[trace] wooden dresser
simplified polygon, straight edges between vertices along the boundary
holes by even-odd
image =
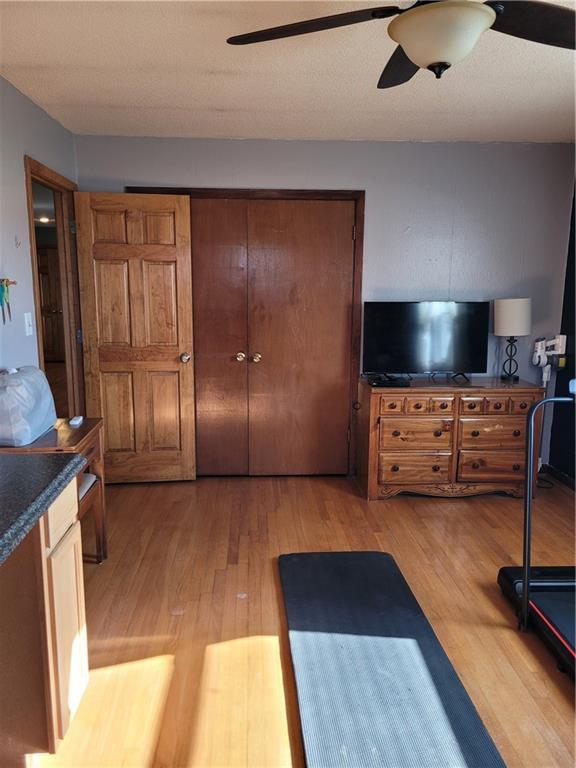
[[[373,388],[364,380],[360,381],[357,428],[357,474],[360,484],[368,499],[385,499],[403,492],[440,496],[463,496],[500,491],[515,496],[522,496],[524,479],[526,419],[531,404],[544,395],[542,387],[522,381],[507,385],[498,379],[480,378],[465,384],[450,384],[445,381],[412,382],[409,388]]]

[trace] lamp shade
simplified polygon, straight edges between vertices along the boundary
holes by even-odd
[[[496,13],[490,6],[471,0],[446,0],[417,6],[398,15],[388,26],[389,36],[400,45],[414,64],[425,69],[437,63],[444,63],[450,66],[462,60],[472,51],[482,33],[492,26],[496,18]]]
[[[498,299],[494,300],[494,335],[504,337],[518,337],[530,335],[531,331],[531,298],[510,298],[508,299]]]

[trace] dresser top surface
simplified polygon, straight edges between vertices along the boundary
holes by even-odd
[[[438,377],[434,379],[415,379],[410,382],[410,387],[378,386],[372,386],[363,378],[359,381],[374,393],[400,397],[427,391],[448,392],[465,396],[474,392],[479,392],[486,394],[493,390],[504,391],[511,395],[517,392],[529,390],[541,392],[542,386],[522,380],[512,383],[503,381],[498,378],[486,377],[472,377],[469,382],[460,382],[448,381],[444,378]]]

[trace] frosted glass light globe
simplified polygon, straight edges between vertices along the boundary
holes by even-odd
[[[425,69],[435,64],[444,63],[450,66],[460,62],[473,50],[483,32],[490,28],[496,19],[496,13],[491,7],[474,0],[443,0],[445,1],[418,6],[403,13],[394,19],[388,26],[388,32],[391,38],[400,45],[411,61],[419,67]]]

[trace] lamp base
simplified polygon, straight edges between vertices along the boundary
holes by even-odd
[[[515,358],[517,353],[517,338],[511,336],[506,339],[507,342],[506,351],[507,358],[502,367],[501,380],[511,382],[518,381],[519,377],[516,373],[518,369],[518,364]]]

